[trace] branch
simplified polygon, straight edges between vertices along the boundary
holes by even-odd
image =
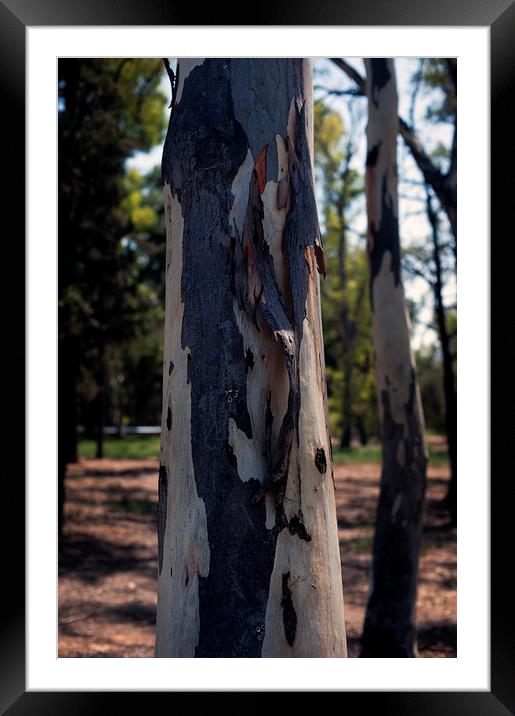
[[[359,97],[363,96],[358,88],[350,88],[346,90],[329,89],[321,85],[315,85],[314,88],[315,91],[320,91],[324,92],[326,96],[344,96]]]
[[[366,81],[360,74],[357,70],[350,65],[344,60],[340,58],[330,58],[331,61],[340,69],[348,75],[350,79],[354,81],[357,86],[358,92],[361,95],[366,96]]]
[[[399,117],[399,132],[410,150],[417,165],[424,176],[426,182],[430,184],[437,193],[436,185],[444,185],[445,177],[424,150],[415,132],[403,119]]]
[[[454,235],[456,231],[456,224],[454,215],[456,211],[456,189],[449,183],[449,176],[443,175],[425,151],[414,131],[403,119],[398,117],[399,132],[409,149],[426,182],[433,188],[449,219]],[[360,94],[366,95],[366,81],[358,71],[341,58],[330,58],[333,63],[354,81]]]
[[[415,106],[418,94],[420,89],[422,78],[422,72],[425,60],[423,58],[419,60],[419,66],[414,83],[414,87],[412,92],[411,99],[409,115],[410,123],[414,127]]]
[[[168,108],[174,108],[176,98],[178,81],[177,80],[177,74],[173,70],[171,66],[170,62],[168,58],[163,58],[163,62],[171,84],[171,91],[172,95],[171,98],[171,102]]]

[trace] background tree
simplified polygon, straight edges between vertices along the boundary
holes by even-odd
[[[455,266],[452,246],[442,238],[439,217],[434,205],[434,197],[430,188],[426,187],[426,206],[427,216],[430,227],[429,246],[425,244],[412,248],[406,256],[406,266],[409,273],[422,278],[428,283],[433,295],[434,317],[433,322],[438,336],[439,348],[439,379],[442,389],[443,427],[447,440],[451,470],[451,476],[444,504],[449,510],[452,524],[456,526],[457,498],[456,490],[457,476],[457,403],[455,370],[456,350],[456,313],[446,305],[444,290],[447,277],[454,274]],[[433,360],[435,352],[433,348],[432,355]]]
[[[457,443],[457,407],[455,370],[456,352],[456,306],[453,298],[449,299],[444,289],[456,280],[457,251],[456,236],[456,206],[454,198],[454,219],[450,223],[450,216],[434,188],[425,176],[422,182],[411,181],[411,198],[417,198],[420,204],[420,213],[425,215],[428,231],[407,251],[405,265],[409,275],[423,279],[431,290],[434,313],[432,324],[437,335],[439,344],[440,378],[443,390],[443,401],[444,431],[446,436],[451,469],[451,476],[447,493],[442,504],[449,510],[452,525],[456,525]],[[419,60],[418,70],[413,75],[410,124],[415,132],[415,108],[417,100],[421,95],[431,95],[431,100],[425,109],[425,119],[431,127],[451,126],[451,140],[449,146],[439,141],[429,154],[431,161],[441,174],[449,177],[456,197],[456,159],[457,137],[456,104],[456,60],[428,58]]]
[[[324,268],[312,181],[312,106],[310,61],[298,59],[260,60],[200,59],[179,61],[176,74],[167,63],[174,88],[172,113],[163,156],[167,237],[167,258],[163,414],[159,485],[159,569],[156,656],[299,656],[322,657],[346,655],[341,574],[328,432],[318,275]]]
[[[418,199],[422,207],[427,204],[425,192],[431,190],[439,205],[433,208],[439,224],[439,240],[440,264],[447,276],[456,272],[457,256],[457,64],[455,58],[424,58],[419,60],[418,67],[413,77],[409,119],[398,118],[399,133],[423,178],[420,182],[407,177],[404,171],[400,178],[404,188],[415,188],[415,193],[408,197],[412,201]],[[452,388],[452,360],[444,359],[442,349],[440,366],[444,395],[445,428],[451,466],[451,477],[447,494],[442,504],[449,510],[452,525],[456,523],[456,454],[455,393]],[[415,123],[415,104],[421,95],[431,96],[425,115],[425,121],[434,126],[447,126],[452,129],[448,146],[441,143],[432,150],[425,147]],[[353,88],[341,90],[331,89],[332,95],[366,96],[366,81],[357,69],[343,58],[332,58],[332,62],[353,82]],[[428,255],[432,261],[434,257],[434,242],[431,240],[417,247],[416,252]],[[411,275],[428,276],[426,268],[420,265],[413,271],[413,261],[407,264]],[[441,344],[447,319],[434,322]],[[442,254],[449,248],[454,259],[453,266],[449,267],[447,257]],[[440,312],[448,313],[449,309],[442,295]],[[430,217],[426,212],[430,237],[433,232]],[[434,291],[435,283],[429,278],[431,290]],[[442,213],[446,219],[442,222]]]
[[[398,217],[397,180],[397,94],[394,64],[391,59],[366,60],[368,109],[366,176],[370,289],[377,390],[381,427],[382,451],[382,471],[373,550],[373,571],[362,640],[362,656],[411,657],[416,655],[416,634],[415,617],[416,591],[427,461],[424,440],[424,422],[410,343],[409,327],[402,281]]]
[[[123,240],[132,225],[128,211],[122,206],[127,189],[124,185],[125,162],[135,151],[147,149],[161,139],[164,128],[165,95],[157,89],[163,72],[157,60],[88,59],[61,59],[58,66],[59,108],[58,188],[59,208],[59,354],[58,403],[60,427],[58,458],[61,513],[64,496],[64,475],[66,463],[77,460],[76,429],[80,412],[97,436],[97,455],[102,456],[103,429],[111,395],[113,355],[132,333],[134,323],[146,304],[157,304],[140,290],[137,255],[131,243]],[[80,401],[78,388],[81,384],[85,388]]]
[[[378,424],[372,354],[371,317],[368,299],[368,273],[366,263],[365,236],[357,234],[352,222],[362,209],[357,199],[363,198],[364,188],[363,177],[352,164],[357,148],[357,121],[352,122],[346,133],[341,116],[320,100],[315,105],[315,158],[321,197],[325,259],[328,275],[322,286],[322,309],[324,317],[324,335],[332,434],[339,436],[340,446],[345,449],[350,447],[353,431],[365,445],[369,435],[377,433]]]

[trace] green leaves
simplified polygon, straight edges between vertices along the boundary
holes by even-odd
[[[148,150],[163,138],[166,121],[166,97],[159,89],[164,67],[159,59],[60,59],[58,69],[59,179],[59,332],[61,345],[73,342],[75,355],[80,356],[81,378],[79,386],[80,420],[87,422],[91,413],[90,405],[104,370],[123,379],[109,382],[109,392],[112,405],[135,411],[137,405],[149,405],[155,420],[159,419],[161,333],[163,296],[164,232],[162,197],[158,170],[144,176],[126,169],[126,162],[135,152]],[[140,370],[141,395],[131,386]],[[147,398],[154,390],[148,383],[155,383],[156,400]]]

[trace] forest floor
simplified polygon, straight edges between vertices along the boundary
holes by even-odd
[[[156,517],[157,495],[157,467],[155,459],[81,459],[79,463],[69,466],[66,485],[65,526],[59,552],[59,657],[152,657],[154,645],[157,561]],[[438,503],[445,495],[449,471],[447,466],[429,466],[417,609],[419,656],[424,657],[456,657],[456,530],[449,528],[446,513],[439,510]],[[373,532],[380,467],[376,462],[359,464],[335,464],[334,470],[349,656],[358,657],[370,573]]]

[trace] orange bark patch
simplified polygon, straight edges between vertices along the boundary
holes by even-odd
[[[266,183],[266,157],[268,148],[267,144],[261,151],[258,156],[255,165],[255,170],[257,175],[258,181],[258,185],[260,194],[262,194],[264,190]]]
[[[313,273],[313,265],[311,247],[310,245],[304,247],[304,258],[308,267],[310,278],[312,277]]]

